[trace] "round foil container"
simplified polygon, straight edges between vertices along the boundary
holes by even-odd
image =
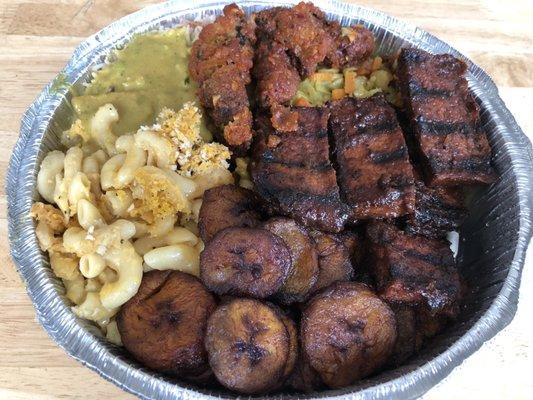
[[[418,355],[399,368],[384,372],[341,390],[331,390],[305,395],[290,393],[262,396],[262,398],[324,398],[385,399],[418,397],[446,376],[459,364],[511,321],[516,311],[521,272],[531,232],[533,157],[531,145],[498,95],[497,87],[484,71],[450,46],[424,31],[407,25],[380,12],[335,1],[314,1],[327,13],[328,18],[338,20],[342,25],[363,24],[373,31],[379,44],[379,53],[392,54],[402,47],[413,46],[435,53],[450,53],[467,62],[469,85],[481,106],[481,118],[493,150],[493,161],[499,175],[498,181],[491,186],[476,192],[470,204],[470,215],[460,232],[458,266],[471,287],[459,320],[427,344]],[[79,319],[72,313],[62,285],[49,268],[48,258],[39,250],[32,220],[29,215],[32,202],[37,200],[36,183],[37,168],[46,153],[59,147],[59,134],[71,124],[68,88],[50,83],[24,114],[19,138],[11,158],[7,180],[9,234],[12,255],[36,309],[39,320],[54,341],[73,357],[125,390],[144,399],[178,399],[233,398],[237,395],[219,387],[202,388],[149,371],[137,363],[121,348],[108,343],[92,323]],[[102,63],[110,50],[127,42],[134,33],[172,27],[196,20],[209,20],[221,13],[224,3],[215,1],[190,2],[172,1],[147,8],[119,20],[83,42],[75,51],[70,61],[62,72],[63,78],[77,88],[89,81],[91,69]],[[242,1],[238,4],[248,13],[278,5],[289,5],[293,2]]]

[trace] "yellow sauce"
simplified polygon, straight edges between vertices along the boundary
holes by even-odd
[[[120,50],[116,50],[110,62],[94,74],[93,78],[83,95],[73,97],[71,103],[77,115],[82,121],[86,128],[90,127],[88,123],[100,106],[111,102],[116,108],[120,117],[119,121],[112,127],[115,134],[134,132],[142,125],[151,125],[162,108],[180,109],[187,101],[197,101],[196,94],[197,87],[189,76],[188,65],[190,45],[186,28],[177,28],[171,30],[135,36],[127,46]],[[208,132],[203,121],[202,121],[202,137]]]

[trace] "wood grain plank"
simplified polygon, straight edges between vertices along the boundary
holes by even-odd
[[[0,0],[0,150],[0,181],[4,181],[10,153],[17,139],[21,115],[41,90],[65,65],[74,49],[83,39],[121,16],[158,2],[153,0]],[[501,1],[497,0],[360,0],[358,4],[375,8],[425,29],[451,44],[485,69],[499,86],[500,94],[525,132],[533,132],[531,109],[533,101],[533,32],[531,25],[533,6],[530,0]],[[0,318],[0,337],[7,340],[0,341],[0,399],[21,400],[108,398],[129,399],[133,398],[67,356],[48,336],[36,320],[32,304],[10,258],[7,237],[6,202],[4,185],[0,185],[0,303],[4,306]],[[533,276],[532,266],[525,271],[519,311],[516,319],[507,329],[467,361],[464,366],[427,395],[426,399],[463,398],[531,398],[532,388],[527,372],[531,356],[531,326],[526,310],[532,306]]]

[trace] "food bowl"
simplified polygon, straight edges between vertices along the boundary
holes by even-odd
[[[398,369],[385,371],[341,390],[331,390],[308,394],[282,393],[286,398],[310,398],[346,396],[368,399],[414,398],[425,392],[511,321],[516,311],[521,272],[528,243],[531,236],[531,192],[533,176],[533,154],[531,145],[498,95],[496,86],[483,70],[445,43],[417,28],[411,27],[377,11],[334,1],[314,1],[332,19],[336,19],[343,25],[362,23],[373,31],[379,44],[378,52],[393,54],[401,47],[414,46],[435,53],[450,53],[464,60],[468,66],[468,82],[481,107],[481,118],[493,150],[493,161],[500,178],[492,186],[474,192],[469,201],[470,215],[460,231],[458,258],[459,268],[469,285],[463,309],[457,322],[426,344],[419,354]],[[124,350],[105,341],[97,327],[73,314],[61,283],[54,275],[45,256],[39,249],[30,212],[31,203],[37,198],[36,183],[37,167],[47,151],[59,147],[59,134],[70,125],[72,112],[69,103],[68,83],[79,89],[90,77],[91,68],[102,63],[111,49],[127,42],[134,33],[177,26],[189,21],[211,19],[220,13],[225,2],[207,1],[192,5],[177,0],[147,8],[117,21],[82,43],[75,51],[69,63],[55,81],[49,84],[25,113],[22,120],[20,136],[11,158],[7,180],[9,234],[12,256],[26,284],[41,323],[53,339],[73,357],[125,390],[143,398],[173,399],[234,398],[235,394],[220,388],[202,388],[146,370],[133,360]],[[263,1],[239,1],[240,6],[248,13],[278,5],[289,5],[295,2]],[[280,393],[262,398],[280,398]]]

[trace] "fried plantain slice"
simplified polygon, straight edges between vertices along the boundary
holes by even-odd
[[[123,306],[117,317],[118,328],[125,348],[140,362],[149,368],[181,377],[194,377],[208,372],[207,356],[204,346],[204,338],[208,318],[217,306],[215,300],[198,279],[191,275],[177,271],[159,271],[155,270],[144,274],[138,293]]]
[[[319,274],[316,282],[312,289],[312,293],[316,293],[335,282],[340,281],[349,281],[353,277],[354,269],[352,265],[350,250],[347,244],[347,237],[351,240],[351,236],[331,234],[318,231],[312,231],[311,236],[315,241],[318,254],[319,268]]]
[[[290,351],[290,336],[286,324],[277,309],[257,300],[240,298],[218,307],[209,320],[207,330],[205,342],[211,368],[221,384],[230,389],[245,394],[265,393],[278,387],[279,382],[285,374]]]
[[[257,195],[250,190],[233,185],[223,185],[205,191],[201,208],[199,214],[199,229],[202,240],[206,243],[219,231],[228,227],[255,227],[260,225],[261,215],[260,208],[260,201]]]
[[[292,272],[280,290],[276,295],[276,299],[284,304],[288,304],[305,301],[309,293],[316,281],[319,273],[318,262],[318,255],[313,241],[308,234],[306,229],[291,219],[279,217],[268,220],[263,224],[263,228],[282,238],[290,250],[292,262]]]
[[[303,313],[301,325],[301,337],[304,356],[309,360],[311,366],[320,376],[326,385],[332,388],[339,388],[349,385],[379,369],[387,360],[393,350],[397,334],[394,314],[387,304],[382,301],[366,285],[353,282],[337,282],[310,300]]]
[[[287,386],[293,389],[301,392],[308,393],[319,389],[324,386],[324,385],[317,373],[310,365],[308,361],[303,356],[301,352],[300,353],[292,373],[289,377],[286,382]]]
[[[290,376],[294,369],[298,356],[298,348],[299,344],[298,339],[298,331],[296,325],[293,320],[284,314],[280,311],[280,315],[283,322],[287,330],[289,337],[289,352],[287,360],[283,374],[282,381],[280,381],[280,386]]]
[[[281,238],[264,229],[231,227],[218,232],[206,246],[200,257],[200,276],[205,285],[212,291],[220,295],[226,294],[259,298],[266,298],[279,291],[291,272],[291,256],[288,247]]]

